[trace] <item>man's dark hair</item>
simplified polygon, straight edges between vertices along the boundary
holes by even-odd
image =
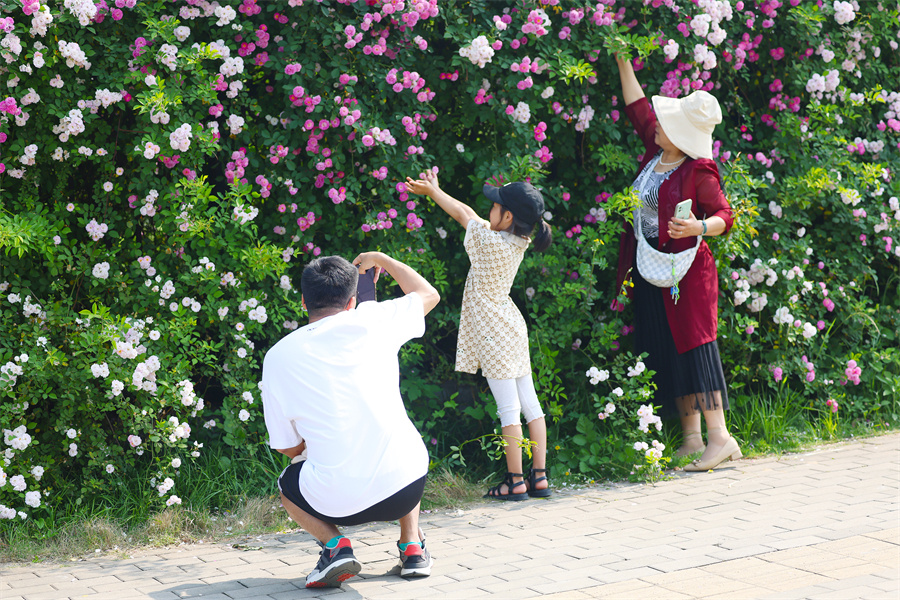
[[[301,290],[307,309],[312,317],[316,311],[335,308],[343,309],[356,292],[358,283],[358,269],[344,258],[337,256],[327,256],[318,258],[309,263],[304,269],[301,276]]]

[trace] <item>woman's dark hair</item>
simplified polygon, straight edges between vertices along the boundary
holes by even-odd
[[[512,213],[513,220],[509,232],[520,237],[530,237],[532,240],[532,246],[535,251],[542,252],[546,250],[550,245],[552,241],[552,234],[550,225],[542,219],[535,225],[530,225],[521,220],[511,211],[500,205],[501,213],[500,212],[501,219],[508,212]]]
[[[323,309],[344,308],[357,290],[359,276],[357,268],[345,259],[338,256],[327,256],[318,258],[309,263],[304,269],[301,276],[301,290],[307,309],[311,316],[316,312]]]

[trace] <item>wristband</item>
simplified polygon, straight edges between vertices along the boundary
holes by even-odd
[[[703,220],[701,221],[702,227],[702,231],[701,236],[705,236],[705,235],[707,232],[707,225],[705,220]]]

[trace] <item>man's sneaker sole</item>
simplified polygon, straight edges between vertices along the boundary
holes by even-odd
[[[334,562],[324,573],[312,574],[307,578],[306,587],[307,588],[340,587],[342,583],[357,575],[361,570],[361,563],[354,558],[347,558]],[[310,577],[318,577],[314,580],[310,581]]]

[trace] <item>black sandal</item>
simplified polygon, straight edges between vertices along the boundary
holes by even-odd
[[[517,483],[513,483],[513,477],[523,477],[523,473],[516,473],[506,472],[506,478],[499,484],[490,488],[484,497],[494,499],[506,501],[520,501],[528,498],[530,492],[512,493],[512,489],[519,486],[527,486],[524,480]],[[501,494],[500,491],[503,484],[507,484],[507,494]]]
[[[528,488],[527,495],[531,497],[536,497],[543,498],[550,497],[552,493],[549,487],[544,489],[536,489],[536,483],[543,481],[547,481],[547,476],[536,477],[537,472],[548,473],[548,469],[539,469],[531,468],[527,479],[528,483]]]

